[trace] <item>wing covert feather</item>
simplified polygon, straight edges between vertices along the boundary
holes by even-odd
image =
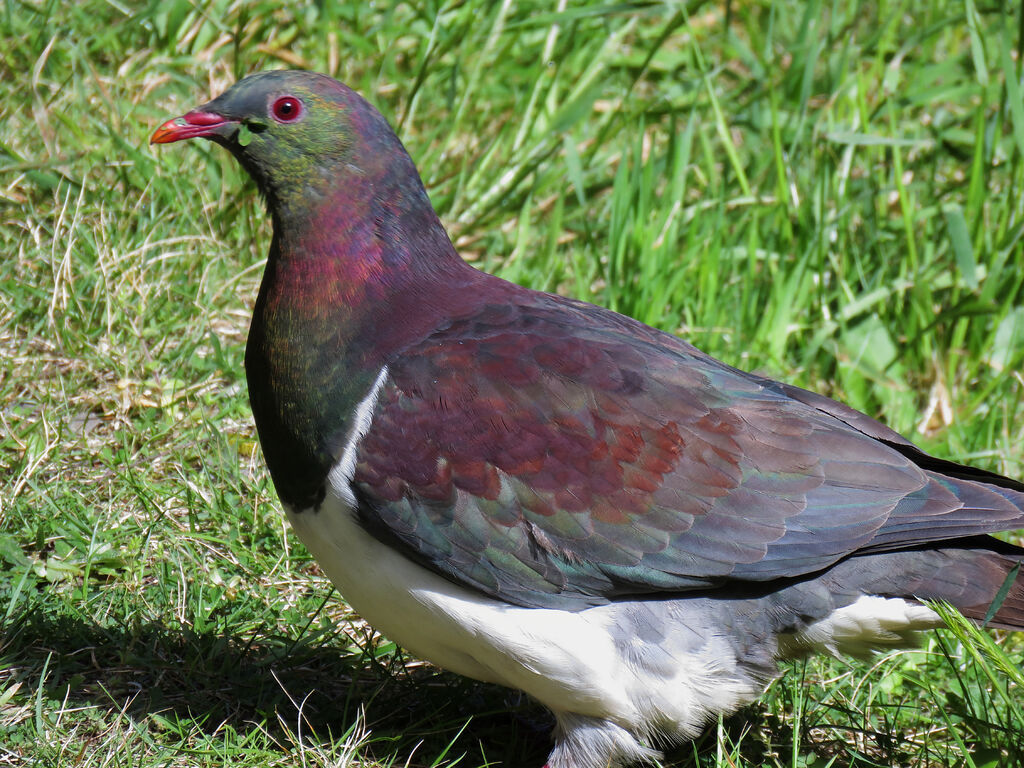
[[[821,395],[805,403],[774,383],[723,365],[675,338],[596,307],[549,297],[529,306],[490,306],[441,330],[395,360],[360,448],[354,481],[366,526],[452,579],[517,604],[575,608],[627,595],[712,588],[736,579],[759,581],[816,572],[858,550],[906,545],[964,503],[959,495],[882,439],[889,431],[861,414],[854,426],[823,409]],[[1013,508],[1004,497],[990,493],[991,506]],[[951,532],[971,525],[951,518]]]

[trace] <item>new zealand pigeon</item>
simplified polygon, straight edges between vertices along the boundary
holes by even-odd
[[[944,599],[978,622],[1001,596],[990,626],[1024,630],[1024,550],[986,535],[1024,527],[1024,483],[933,457],[873,419],[828,398],[727,366],[675,337],[603,308],[511,284],[463,263],[431,206],[414,164],[383,116],[350,88],[324,75],[277,70],[246,77],[214,100],[158,128],[154,144],[203,137],[229,149],[264,193],[275,230],[244,356],[251,404],[268,468],[292,525],[351,606],[376,628],[413,653],[463,675],[524,690],[552,710],[558,723],[547,768],[603,768],[654,759],[657,745],[694,737],[709,720],[753,700],[777,673],[777,660],[816,649],[842,653],[907,644],[913,632],[941,623],[920,600]]]

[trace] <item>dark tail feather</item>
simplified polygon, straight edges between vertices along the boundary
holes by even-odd
[[[986,536],[980,536],[944,544],[942,549],[919,549],[852,557],[831,571],[827,578],[835,584],[834,590],[844,591],[853,587],[863,594],[916,599],[921,601],[940,600],[950,603],[967,617],[988,627],[1024,631],[1024,549]]]
[[[985,559],[991,579],[989,586],[995,584],[1001,574],[1002,578],[994,595],[987,605],[959,605],[953,603],[965,616],[987,627],[1019,631],[1024,630],[1024,557],[1012,558],[990,553]]]

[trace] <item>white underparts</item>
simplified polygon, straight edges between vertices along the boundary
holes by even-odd
[[[935,612],[921,604],[899,598],[889,598],[865,595],[849,606],[836,610],[828,617],[812,624],[800,634],[780,637],[780,650],[784,656],[794,656],[810,652],[825,652],[835,655],[863,656],[881,648],[909,647],[914,644],[914,633],[941,626],[942,622]]]

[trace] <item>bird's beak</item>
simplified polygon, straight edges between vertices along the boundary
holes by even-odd
[[[167,143],[198,137],[212,138],[217,137],[225,137],[237,129],[238,121],[230,119],[218,114],[198,110],[194,110],[182,116],[166,121],[155,131],[150,140],[150,144]]]

